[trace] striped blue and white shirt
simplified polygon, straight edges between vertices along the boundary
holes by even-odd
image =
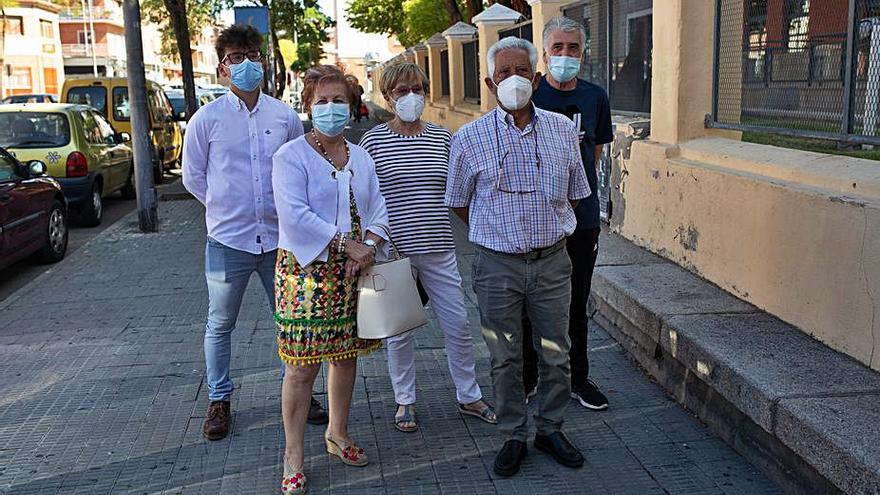
[[[576,226],[576,218],[570,202],[588,197],[590,192],[579,149],[578,132],[571,120],[561,115],[535,108],[532,120],[522,131],[514,125],[512,116],[499,107],[479,119],[464,126],[453,136],[445,201],[447,206],[455,208],[469,207],[469,237],[472,242],[492,250],[508,253],[523,253],[550,246],[572,234]]]

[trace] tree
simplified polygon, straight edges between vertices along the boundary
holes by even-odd
[[[450,18],[448,10],[444,8],[444,3],[449,0],[405,0],[403,7],[405,18],[405,31],[398,36],[400,42],[407,46],[411,46],[424,40],[436,33],[444,30],[454,23]]]
[[[405,18],[403,6],[404,0],[353,0],[349,6],[346,17],[348,21],[354,28],[367,33],[387,34],[400,37],[406,31]]]
[[[282,94],[286,84],[286,68],[290,67],[293,71],[303,71],[319,63],[323,55],[322,45],[329,40],[328,29],[334,25],[334,21],[322,12],[316,0],[272,0],[270,23],[274,38],[274,51],[276,59],[276,94]],[[293,42],[293,53],[288,53],[286,57],[281,47],[281,40]]]
[[[162,34],[162,55],[177,57],[181,63],[187,121],[197,110],[196,102],[196,92],[192,58],[191,44],[193,37],[201,34],[200,27],[213,25],[215,14],[223,7],[227,5],[225,0],[141,0],[142,17],[149,21],[158,25]],[[198,27],[191,32],[189,26]]]
[[[531,8],[526,0],[489,0],[489,4],[498,3],[502,5],[518,12],[523,15],[523,17],[527,19],[531,19]]]
[[[353,27],[364,32],[393,35],[405,46],[412,46],[462,20],[461,11],[466,7],[458,0],[354,0],[349,7],[347,19]]]
[[[483,11],[483,4],[482,0],[466,0],[467,12],[467,18],[469,22],[477,15]]]

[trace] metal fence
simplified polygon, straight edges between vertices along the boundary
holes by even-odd
[[[532,23],[530,20],[515,25],[507,29],[499,31],[499,39],[512,36],[518,37],[529,41],[533,41],[533,30]]]
[[[480,78],[479,55],[479,40],[475,40],[463,44],[463,60],[464,96],[465,100],[474,103],[479,104],[480,100]]]
[[[427,56],[417,55],[418,59],[418,63],[424,72],[429,82],[430,82],[430,75],[429,60]]]
[[[563,15],[579,22],[584,26],[587,36],[585,47],[585,61],[581,69],[580,77],[603,87],[608,92],[612,110],[629,113],[650,114],[652,67],[652,16],[653,0],[583,0],[563,7]]]
[[[440,64],[441,86],[441,96],[450,96],[450,90],[449,63],[448,50],[442,50],[440,53]]]
[[[858,144],[880,144],[880,30],[880,0],[716,0],[713,114],[706,120],[710,127],[827,139]]]

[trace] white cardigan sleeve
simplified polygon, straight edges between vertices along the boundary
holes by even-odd
[[[367,199],[367,219],[363,222],[366,231],[371,232],[388,241],[388,236],[387,231],[390,231],[387,210],[385,200],[381,193],[374,160],[364,151],[365,161],[365,169],[368,174],[366,185]]]
[[[298,262],[302,266],[307,266],[326,254],[325,251],[338,230],[336,226],[319,217],[308,202],[308,167],[293,146],[286,146],[273,156],[273,176],[272,180],[279,227]]]

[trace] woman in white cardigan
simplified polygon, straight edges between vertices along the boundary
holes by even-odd
[[[276,318],[279,355],[287,365],[282,390],[282,409],[286,443],[282,492],[288,494],[306,493],[307,484],[304,472],[304,432],[313,384],[322,363],[330,363],[328,379],[329,424],[325,436],[326,450],[348,465],[365,466],[368,457],[348,434],[348,418],[356,372],[356,358],[381,347],[381,341],[358,339],[356,328],[357,274],[373,263],[378,249],[383,244],[388,223],[385,202],[380,193],[373,161],[363,149],[346,141],[341,134],[350,117],[349,105],[353,96],[343,74],[335,67],[323,66],[310,70],[306,76],[303,97],[314,126],[312,132],[282,146],[274,156],[273,187],[279,222],[279,251],[276,269]]]

